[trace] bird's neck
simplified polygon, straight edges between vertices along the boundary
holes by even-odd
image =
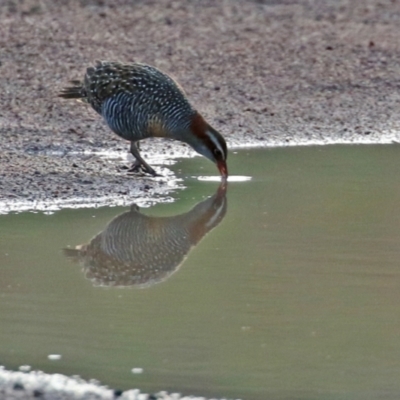
[[[189,135],[193,142],[192,143],[188,142],[196,151],[200,151],[195,146],[204,146],[209,149],[213,149],[219,143],[221,135],[206,122],[202,116],[198,112],[191,118],[190,128],[189,128],[191,135]]]

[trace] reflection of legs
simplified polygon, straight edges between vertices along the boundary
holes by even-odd
[[[154,176],[158,176],[154,169],[149,166],[143,159],[140,155],[139,151],[138,146],[135,142],[131,142],[130,151],[133,156],[134,156],[135,160],[134,164],[132,166],[129,170],[129,172],[138,172],[142,168],[145,172],[150,174]]]

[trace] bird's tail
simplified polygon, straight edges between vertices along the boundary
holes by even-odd
[[[59,94],[58,96],[63,98],[70,99],[86,99],[87,96],[86,91],[81,81],[74,80],[74,81],[69,82],[74,86],[67,87],[63,89],[62,90]]]

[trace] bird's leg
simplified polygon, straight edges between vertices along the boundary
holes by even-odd
[[[154,176],[158,176],[154,169],[147,164],[140,155],[138,147],[136,143],[136,142],[131,141],[130,151],[133,156],[134,156],[135,160],[134,164],[132,166],[128,171],[131,172],[136,172],[140,170],[142,168],[145,172],[150,174]]]

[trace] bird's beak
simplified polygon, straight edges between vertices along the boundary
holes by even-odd
[[[221,161],[218,161],[217,166],[219,170],[222,177],[222,178],[226,179],[228,176],[228,171],[226,163],[227,162],[223,160],[219,160]]]

